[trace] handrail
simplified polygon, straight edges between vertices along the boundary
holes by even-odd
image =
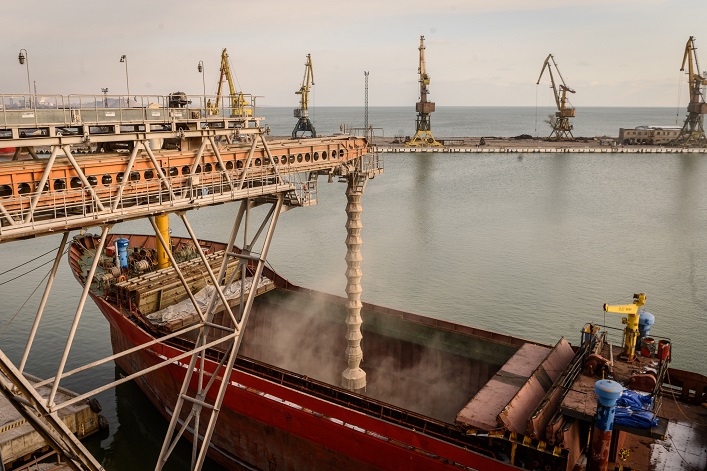
[[[76,123],[75,114],[80,115],[82,110],[90,110],[96,112],[104,110],[116,110],[115,122],[154,121],[147,113],[151,109],[163,110],[162,121],[171,121],[169,110],[187,110],[186,117],[197,116],[200,120],[210,121],[231,118],[249,120],[255,119],[256,113],[254,96],[245,93],[240,97],[246,104],[239,105],[246,111],[242,116],[230,116],[233,106],[231,97],[222,97],[216,114],[211,111],[217,95],[189,95],[178,92],[170,95],[133,95],[83,94],[56,95],[0,94],[0,108],[1,113],[0,128],[34,125],[57,124],[68,126]],[[141,119],[136,119],[139,114],[132,111],[142,110]],[[18,114],[20,118],[10,119]],[[44,120],[40,117],[53,118]]]

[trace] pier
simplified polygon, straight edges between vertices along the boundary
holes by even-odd
[[[703,154],[707,153],[707,147],[675,147],[652,145],[617,145],[609,139],[580,139],[559,141],[559,140],[500,138],[483,138],[483,144],[480,137],[467,137],[462,138],[440,139],[440,141],[445,142],[445,146],[406,146],[397,139],[383,138],[373,138],[373,144],[376,151],[382,153],[458,153],[481,154],[551,154],[574,153],[629,154],[659,154],[690,153]]]

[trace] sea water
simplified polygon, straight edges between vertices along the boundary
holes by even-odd
[[[368,182],[362,201],[362,300],[551,344],[563,336],[577,344],[583,324],[592,321],[622,328],[620,315],[603,313],[602,304],[630,304],[633,292],[647,293],[646,309],[657,318],[652,333],[673,340],[673,366],[707,374],[703,359],[707,337],[707,186],[707,155],[690,153],[652,154],[417,154],[384,154],[385,173]],[[345,296],[346,184],[319,179],[318,205],[282,213],[267,261],[276,271],[297,284]],[[59,245],[60,235],[0,244],[0,294],[4,303],[0,315],[0,348],[18,365],[53,256],[45,253]],[[167,424],[134,384],[129,383],[97,395],[112,429],[107,437],[90,438],[88,445],[108,470],[153,469]],[[439,137],[542,135],[549,133],[543,110],[532,108],[440,108],[432,117],[433,133]],[[26,370],[42,377],[55,376],[82,290],[69,271],[64,255]],[[619,126],[674,125],[677,111],[666,108],[593,108],[578,110],[574,135],[586,137],[617,135]],[[89,299],[82,315],[66,369],[111,355],[108,323]],[[190,211],[187,216],[200,238],[226,241],[238,207],[237,203]],[[388,136],[414,133],[413,108],[370,108],[368,122]],[[320,134],[334,134],[344,127],[363,127],[363,108],[323,108],[310,113]],[[82,392],[115,379],[121,375],[110,362],[95,369],[92,374],[69,378],[61,384]],[[295,123],[291,108],[259,108],[273,135],[289,135]],[[145,220],[116,225],[112,231],[151,233],[151,227]],[[187,466],[190,447],[181,447],[175,466]],[[187,235],[178,217],[170,217],[174,235]],[[302,342],[316,342],[316,331]],[[204,469],[220,469],[211,463]],[[347,344],[342,337],[342,355]]]

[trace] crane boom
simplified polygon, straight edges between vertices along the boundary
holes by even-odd
[[[684,71],[686,62],[688,63],[688,81],[690,85],[690,103],[688,107],[688,111],[693,111],[700,114],[707,114],[707,105],[705,105],[704,97],[702,91],[702,87],[707,85],[707,77],[701,75],[696,52],[695,40],[694,36],[690,36],[685,48],[682,64],[680,71]]]
[[[604,304],[602,309],[606,312],[621,314],[627,314],[623,321],[626,326],[624,330],[624,349],[622,354],[626,359],[631,360],[635,357],[636,345],[638,335],[639,317],[638,312],[639,308],[645,304],[646,298],[645,293],[638,293],[633,295],[633,304],[615,305]]]
[[[569,118],[576,117],[576,110],[568,105],[567,92],[574,94],[575,90],[566,85],[566,83],[556,63],[552,54],[549,54],[544,62],[539,76],[536,85],[539,84],[546,69],[550,77],[551,86],[556,104],[557,110],[554,117],[550,123],[552,128],[550,138],[562,139],[568,137],[573,138],[571,131],[573,127],[569,122]],[[552,69],[554,68],[560,80],[559,84],[556,83]]]

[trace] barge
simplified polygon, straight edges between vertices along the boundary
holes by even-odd
[[[705,470],[707,433],[698,423],[706,423],[707,377],[669,367],[671,354],[650,350],[623,358],[625,331],[588,323],[575,346],[562,337],[554,346],[366,303],[362,307],[365,364],[369,384],[363,392],[352,392],[338,385],[347,362],[340,350],[345,334],[346,298],[297,286],[265,266],[261,283],[251,287],[246,276],[224,291],[256,290],[256,296],[209,449],[209,456],[228,469],[467,469],[496,470],[527,469],[560,470],[588,469],[596,442],[607,466],[644,470],[672,469],[674,464]],[[80,285],[91,284],[90,295],[109,323],[114,354],[163,338],[150,347],[116,358],[117,365],[130,375],[180,355],[194,346],[195,335],[170,336],[174,331],[199,321],[185,289],[172,268],[156,270],[154,260],[158,240],[152,235],[109,235],[104,251],[96,253],[100,238],[89,234],[74,237],[69,253],[69,264]],[[616,420],[597,432],[597,385],[606,379],[649,399],[642,414],[650,416],[648,426]],[[177,360],[134,380],[164,417],[171,418],[189,364]],[[214,266],[220,265],[227,244],[201,240],[196,248],[191,239],[172,237],[170,246],[192,293],[208,289],[203,273],[193,266],[200,249]],[[203,372],[211,373],[226,351],[211,348]],[[120,250],[130,259],[129,268],[119,268],[114,262]],[[85,277],[94,257],[100,257],[99,268],[91,280]],[[228,327],[231,319],[221,311],[212,322]],[[254,265],[250,260],[245,270],[252,276]],[[227,302],[237,304],[240,298],[236,295]]]

